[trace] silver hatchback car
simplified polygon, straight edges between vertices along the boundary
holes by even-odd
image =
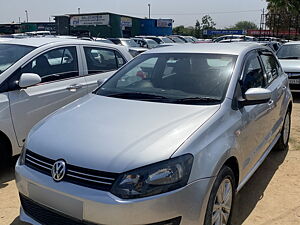
[[[16,179],[21,201],[21,220],[34,224],[60,224],[159,225],[229,225],[235,193],[239,191],[264,160],[275,145],[282,150],[287,150],[291,123],[292,99],[287,77],[270,49],[260,45],[246,44],[191,44],[155,49],[141,55],[130,62],[92,93],[66,106],[42,121],[31,130],[16,166]]]

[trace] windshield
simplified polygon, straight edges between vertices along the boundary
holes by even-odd
[[[181,53],[165,54],[148,54],[142,55],[133,60],[119,71],[116,74],[97,90],[93,93],[100,95],[119,98],[132,99],[144,101],[148,101],[163,102],[181,104],[218,104],[224,99],[228,85],[237,57],[232,55],[214,54],[203,54]]]
[[[176,43],[186,43],[184,41],[177,37],[172,37],[171,39]]]
[[[20,59],[26,55],[34,49],[34,47],[18,45],[10,44],[0,44],[0,74],[7,70],[7,69],[15,63]]]
[[[164,37],[161,38],[164,43],[174,43],[171,39]]]
[[[154,48],[158,46],[158,43],[155,41],[150,39],[148,40],[147,41],[148,46],[150,49]]]
[[[293,44],[291,45],[284,45],[278,50],[277,55],[279,59],[300,59],[300,44]]]
[[[122,40],[122,44],[129,47],[141,47],[133,40]]]
[[[188,37],[184,37],[185,40],[190,43],[194,43],[195,42],[192,38]]]

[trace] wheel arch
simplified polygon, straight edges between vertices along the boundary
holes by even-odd
[[[233,156],[231,157],[225,161],[224,165],[222,166],[226,166],[230,168],[233,172],[235,177],[234,176],[236,183],[235,181],[236,188],[238,187],[240,176],[239,166],[238,161],[236,157]]]

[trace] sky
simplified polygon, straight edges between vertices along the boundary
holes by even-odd
[[[151,4],[151,18],[170,18],[174,20],[174,26],[182,25],[187,26],[194,26],[197,19],[200,20],[204,15],[209,14],[217,25],[216,28],[223,28],[233,25],[237,22],[243,20],[251,21],[259,25],[261,10],[267,6],[265,0],[179,0],[93,0],[8,0],[0,0],[0,23],[4,23],[19,22],[19,16],[22,23],[26,19],[25,10],[28,10],[29,21],[39,22],[53,21],[51,16],[72,13],[77,13],[79,7],[81,13],[100,12],[112,12],[132,16],[142,17],[143,18],[148,16],[148,4]]]

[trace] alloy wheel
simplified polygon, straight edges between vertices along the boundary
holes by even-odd
[[[232,206],[232,202],[233,190],[231,181],[227,178],[223,180],[218,189],[213,207],[212,220],[212,225],[227,225],[230,215]]]

